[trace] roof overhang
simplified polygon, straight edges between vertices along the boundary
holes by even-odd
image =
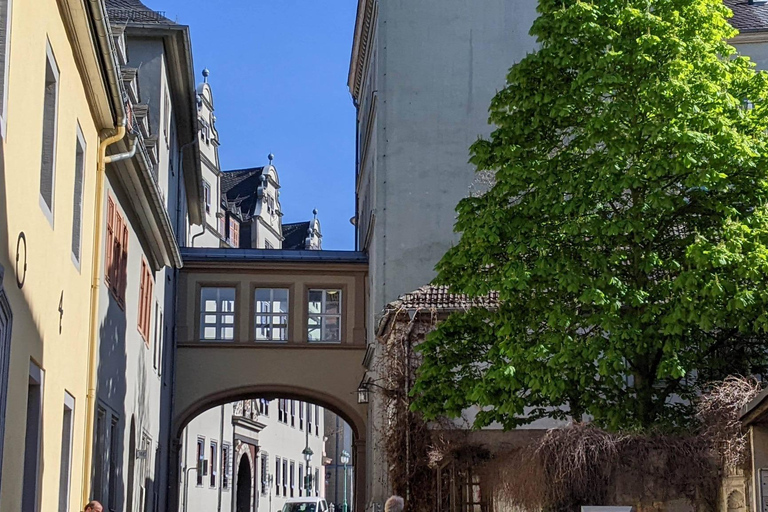
[[[368,261],[367,254],[357,251],[337,251],[265,249],[233,249],[211,248],[194,248],[186,247],[181,249],[185,271],[209,269],[220,269],[224,263],[228,270],[250,270],[262,268],[277,269],[314,270],[321,264],[324,271],[344,270],[367,271]]]
[[[111,50],[112,41],[109,35],[109,29],[103,0],[58,0],[58,5],[72,49],[77,68],[80,73],[88,102],[95,122],[100,131],[113,131],[118,121],[124,119],[125,113],[118,84],[117,65]]]
[[[756,423],[768,423],[768,389],[765,389],[758,393],[756,397],[745,406],[741,410],[740,418],[744,426],[749,426]]]
[[[363,82],[366,63],[370,52],[371,40],[374,32],[373,25],[375,18],[375,0],[358,0],[358,5],[348,79],[348,87],[355,103],[359,103],[359,97]]]
[[[192,224],[202,225],[204,221],[202,179],[202,171],[199,147],[196,94],[189,27],[184,25],[127,23],[125,33],[130,36],[137,36],[163,39],[166,53],[170,88],[174,104],[187,107],[174,109],[175,120],[182,144],[182,165],[188,209],[189,219]]]

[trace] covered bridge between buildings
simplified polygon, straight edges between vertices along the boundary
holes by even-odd
[[[352,460],[355,470],[355,489],[366,490],[366,439],[367,405],[358,403],[357,390],[364,375],[363,363],[366,352],[365,307],[367,268],[365,253],[345,251],[305,251],[226,249],[184,249],[178,296],[175,395],[173,422],[174,450],[177,457],[183,429],[194,417],[215,406],[247,398],[290,398],[315,403],[336,413],[351,426],[354,437]],[[361,492],[355,494],[356,510],[364,510],[366,496]],[[177,495],[171,499],[171,510],[178,509]],[[179,464],[171,464],[172,471],[179,471]],[[179,482],[180,474],[173,475]]]

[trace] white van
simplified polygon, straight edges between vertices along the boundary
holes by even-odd
[[[304,498],[289,498],[284,505],[281,512],[328,512],[328,507],[325,499],[314,497],[306,497]]]

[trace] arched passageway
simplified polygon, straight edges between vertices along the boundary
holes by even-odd
[[[264,384],[239,387],[205,396],[176,415],[174,419],[174,460],[178,460],[182,431],[189,422],[198,415],[211,408],[228,403],[251,398],[260,398],[275,399],[282,398],[299,400],[316,404],[335,413],[350,426],[353,436],[353,445],[351,466],[355,466],[354,483],[356,488],[365,489],[366,481],[366,425],[365,406],[357,404],[350,399],[344,400],[316,389],[303,388],[296,385],[271,385]],[[235,488],[238,504],[240,503],[241,491],[240,486],[241,478],[240,471],[245,471],[243,464],[247,465],[251,481],[254,477],[253,467],[248,461],[248,457],[244,454],[236,464],[237,477]],[[355,496],[355,510],[365,510],[365,495],[361,492]],[[170,510],[177,510],[179,496],[171,496]],[[170,468],[180,468],[179,464],[172,464]],[[171,474],[172,479],[181,476]],[[254,373],[253,380],[259,380]],[[251,501],[253,491],[249,491]]]
[[[172,434],[171,472],[179,472],[179,450],[182,431],[192,419],[211,408],[240,400],[257,398],[297,400],[318,405],[338,415],[351,427],[353,442],[351,455],[355,482],[355,510],[365,510],[366,465],[367,404],[358,404],[357,390],[365,374],[364,362],[367,352],[365,320],[365,285],[367,277],[367,259],[361,252],[309,251],[305,254],[284,254],[279,251],[220,250],[184,249],[183,254],[185,265],[180,274],[177,322],[176,369]],[[257,338],[256,326],[264,314],[256,292],[265,289],[281,289],[289,299],[282,307],[281,323],[287,327],[280,340]],[[169,510],[178,509],[178,486],[171,486]],[[206,328],[215,320],[217,327],[210,332]],[[170,479],[179,481],[179,474],[172,474]]]

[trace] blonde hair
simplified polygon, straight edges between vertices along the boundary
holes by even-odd
[[[385,502],[385,512],[403,512],[405,507],[403,498],[399,496],[392,496]]]

